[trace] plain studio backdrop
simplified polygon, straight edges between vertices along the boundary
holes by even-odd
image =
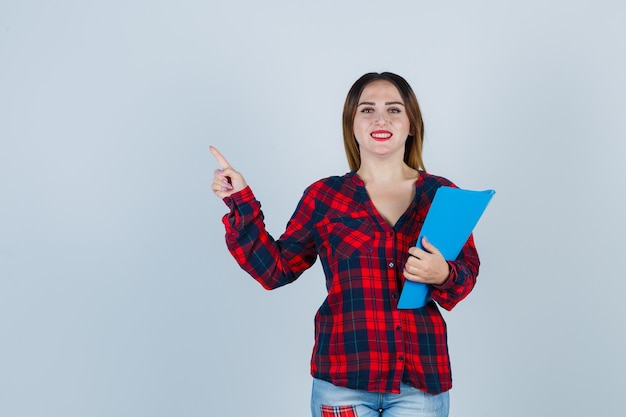
[[[626,7],[619,1],[432,2],[420,1],[68,1],[1,0],[0,9],[0,411],[1,417],[306,416],[309,412],[310,387],[309,362],[313,341],[313,315],[325,296],[324,279],[318,263],[290,286],[268,293],[237,266],[226,249],[221,218],[228,210],[209,190],[215,163],[207,148],[214,144],[245,176],[263,206],[270,234],[280,236],[305,187],[317,179],[348,171],[342,145],[340,115],[346,93],[353,82],[366,71],[395,71],[413,85],[422,107],[426,129],[425,161],[428,171],[449,178],[461,187],[498,191],[474,234],[482,263],[477,288],[447,317],[455,388],[451,392],[451,417],[626,415],[622,392],[626,385],[624,236],[626,232],[625,140]]]

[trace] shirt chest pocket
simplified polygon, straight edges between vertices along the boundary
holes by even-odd
[[[332,256],[345,259],[367,254],[373,251],[373,228],[370,223],[368,218],[359,218],[343,217],[332,219],[328,224],[328,240]]]

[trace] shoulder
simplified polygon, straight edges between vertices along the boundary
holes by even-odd
[[[457,188],[457,186],[451,181],[444,177],[436,175],[431,174],[421,171],[420,173],[420,177],[416,183],[416,191],[422,198],[426,198],[428,201],[432,201],[438,189],[443,186],[452,187]]]
[[[305,194],[310,193],[327,193],[338,192],[346,187],[351,188],[355,187],[354,175],[353,171],[340,176],[339,175],[331,176],[317,180],[312,184],[305,190]]]
[[[330,176],[316,181],[304,190],[303,200],[314,200],[322,207],[333,207],[346,204],[357,199],[358,189],[358,180],[353,172],[338,176]]]
[[[456,185],[451,181],[444,177],[424,172],[425,171],[420,171],[420,179],[416,182],[419,186],[420,184],[428,189],[431,188],[438,188],[442,186],[456,187]]]

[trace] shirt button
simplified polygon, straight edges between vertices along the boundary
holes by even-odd
[[[395,299],[399,298],[398,297],[398,296],[395,292],[393,295],[392,293],[392,298]]]
[[[404,359],[402,355],[401,354],[398,358],[399,361],[403,361]]]
[[[389,262],[388,266],[391,268],[394,268],[395,265],[394,262]]]
[[[402,329],[400,325],[399,324],[396,328],[397,331],[401,331],[401,329]]]

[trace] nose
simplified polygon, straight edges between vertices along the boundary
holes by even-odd
[[[378,113],[374,121],[376,125],[382,126],[386,124],[387,124],[388,120],[385,113]]]

